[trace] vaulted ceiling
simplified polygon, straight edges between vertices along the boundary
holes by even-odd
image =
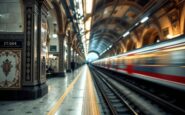
[[[90,32],[91,32],[89,40],[89,52],[96,52],[100,54],[117,42],[127,30],[128,30],[133,27],[132,26],[143,18],[143,17],[148,16],[156,10],[162,5],[160,4],[164,4],[167,0],[95,0],[94,3],[92,18],[91,28]]]
[[[92,10],[93,10],[91,15],[87,15],[81,16],[84,20],[84,24],[90,18],[92,19],[91,24],[90,33],[90,37],[86,39],[85,43],[83,43],[84,44],[89,44],[88,47],[88,52],[95,52],[100,55],[102,55],[102,54],[113,46],[115,46],[120,39],[124,39],[123,35],[129,31],[132,31],[136,24],[140,23],[141,20],[145,17],[150,17],[154,13],[163,5],[170,0],[93,0],[93,6]],[[84,32],[80,33],[81,29],[78,25],[77,21],[75,20],[79,20],[77,15],[80,15],[75,11],[74,7],[73,0],[60,0],[64,7],[66,14],[67,18],[73,23],[73,27],[75,31],[79,37],[84,35],[81,35],[88,32]],[[80,45],[83,51],[83,47],[82,43],[83,39],[79,42],[82,45]],[[84,3],[86,0],[82,0],[84,5]]]

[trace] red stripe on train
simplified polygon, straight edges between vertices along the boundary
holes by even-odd
[[[146,77],[149,77],[158,78],[170,81],[181,83],[185,84],[185,76],[181,76],[181,77],[173,75],[162,74],[158,73],[147,72],[132,70],[132,72],[131,73],[127,70],[129,69],[119,69],[117,70],[123,71],[127,71],[129,75],[130,74],[135,73],[138,74],[146,75]]]

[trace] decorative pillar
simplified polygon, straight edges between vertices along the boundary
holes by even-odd
[[[75,59],[74,61],[75,51],[73,46],[72,57],[71,68],[74,72],[75,66]]]
[[[50,7],[47,1],[45,0],[24,0],[25,21],[25,31],[24,54],[24,65],[22,66],[25,66],[23,72],[24,73],[23,80],[23,86],[26,88],[22,90],[26,91],[25,92],[25,98],[35,98],[40,97],[44,95],[48,92],[48,87],[46,84],[46,66],[45,68],[46,62],[46,52],[43,52],[43,45],[42,47],[43,42],[46,42],[47,38],[48,25],[47,22],[47,11],[48,11]],[[41,29],[45,31],[43,33]]]
[[[21,52],[15,51],[9,54],[15,58],[13,61],[17,63],[16,69],[17,68],[18,73],[13,75],[19,76],[13,80],[15,81],[18,79],[20,82],[15,84],[14,89],[12,88],[5,89],[2,91],[0,91],[0,99],[16,99],[14,100],[23,99],[34,99],[40,97],[44,95],[48,92],[48,87],[46,83],[45,66],[46,61],[45,63],[46,58],[42,50],[41,44],[47,39],[47,32],[48,28],[47,23],[47,11],[48,11],[50,7],[47,1],[45,0],[23,0],[24,12],[24,27],[23,40],[21,41],[17,40],[13,40],[16,47],[21,48]],[[7,67],[15,67],[15,65],[13,62],[13,66],[9,65],[5,65],[7,69]],[[41,27],[45,31],[41,33]],[[6,64],[10,64],[12,63],[8,63]]]
[[[77,53],[78,52],[74,51],[74,57],[75,69],[77,68],[77,60],[76,62],[77,57]]]
[[[60,34],[58,35],[59,39],[59,72],[55,74],[58,76],[65,76],[64,67],[65,62],[64,61],[65,51],[64,44],[65,34]]]
[[[69,32],[69,38],[67,40],[68,47],[67,45],[68,49],[66,50],[68,51],[67,58],[67,72],[71,72],[71,37]]]

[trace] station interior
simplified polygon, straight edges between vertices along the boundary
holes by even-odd
[[[0,0],[0,115],[185,115],[185,16],[185,0]]]

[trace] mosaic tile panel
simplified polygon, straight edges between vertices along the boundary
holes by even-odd
[[[20,84],[21,80],[21,50],[1,50],[0,48],[0,89],[4,89],[19,88],[21,87],[21,82]]]

